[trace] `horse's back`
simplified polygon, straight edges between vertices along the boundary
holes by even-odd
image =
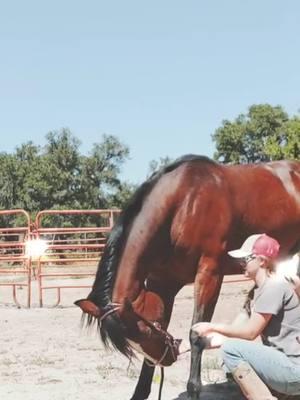
[[[261,231],[265,229],[272,230],[280,229],[281,226],[291,225],[300,223],[300,162],[292,161],[277,161],[275,162],[227,167],[227,178],[229,182],[232,195],[233,206],[238,216],[239,213],[245,225],[252,226]]]
[[[176,207],[171,227],[171,235],[173,243],[179,248],[200,255],[205,253],[217,258],[228,249],[240,245],[251,233],[269,233],[278,238],[282,244],[283,253],[289,252],[300,240],[300,162],[294,161],[276,161],[276,162],[242,165],[233,165],[227,166],[215,163],[194,162],[182,164],[176,172],[179,183],[178,186]]]

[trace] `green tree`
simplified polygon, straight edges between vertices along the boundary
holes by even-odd
[[[17,156],[5,153],[0,153],[0,208],[5,209],[15,208],[18,200],[18,175],[16,157]]]
[[[110,208],[117,208],[122,209],[128,202],[137,188],[137,185],[127,182],[122,182],[118,188],[118,189],[113,192],[109,193],[107,197],[107,201]]]
[[[173,161],[173,159],[167,156],[165,157],[160,157],[160,159],[158,160],[152,160],[149,164],[149,171],[147,175],[147,177],[149,177],[153,174],[157,172],[161,169],[169,164]]]
[[[282,158],[300,160],[300,116],[294,116],[285,123],[284,130],[285,135],[282,140],[282,144],[281,148],[282,152]],[[270,147],[269,152],[270,150],[270,154],[272,150]],[[278,159],[278,157],[275,158]]]
[[[129,156],[129,149],[114,136],[110,135],[103,135],[100,142],[93,145],[91,152],[87,157],[79,152],[80,142],[67,128],[62,130],[49,132],[46,138],[47,142],[44,147],[36,146],[30,141],[16,148],[15,154],[0,153],[0,208],[5,209],[22,208],[30,212],[54,208],[62,209],[81,208],[105,208],[115,206],[121,207],[131,194],[133,190],[132,185],[120,181],[119,175],[122,165]]]
[[[122,165],[129,156],[129,148],[120,142],[115,136],[109,135],[103,135],[100,143],[94,144],[89,155],[90,156],[82,157],[82,167],[80,179],[81,192],[80,199],[83,207],[94,208],[105,208],[113,206],[111,202],[114,198],[114,194],[122,190],[122,184],[119,177],[120,170]]]
[[[41,154],[41,147],[34,145],[30,140],[30,142],[23,144],[19,147],[17,147],[15,155],[17,174],[17,198],[14,207],[21,208],[30,211],[37,210],[42,206],[46,206],[49,202],[49,194],[47,190],[47,179],[45,179],[45,172],[44,159]]]
[[[52,204],[52,208],[77,208],[79,205],[78,198],[80,190],[81,157],[79,150],[80,142],[69,130],[65,128],[60,131],[53,131],[48,133],[46,137],[47,143],[44,149],[42,174],[43,174],[48,186],[47,192]]]
[[[252,105],[246,114],[240,114],[233,122],[226,120],[222,121],[222,126],[216,130],[212,137],[216,145],[217,150],[214,155],[214,159],[226,163],[245,163],[285,159],[299,159],[300,125],[299,117],[294,117],[290,119],[288,115],[281,106],[272,106],[268,104]]]

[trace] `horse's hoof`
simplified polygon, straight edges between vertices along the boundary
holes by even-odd
[[[187,397],[188,400],[200,400],[200,397],[201,387],[198,386],[200,385],[195,385],[194,383],[188,382],[187,387],[187,392],[188,396]]]
[[[129,400],[146,400],[148,399],[148,395],[146,398],[143,394],[142,396],[140,395],[136,395],[134,394],[132,398]]]
[[[200,400],[200,393],[192,393],[194,394],[189,394],[187,398],[187,400]]]
[[[135,396],[130,399],[131,400],[147,400],[147,398],[135,397]]]

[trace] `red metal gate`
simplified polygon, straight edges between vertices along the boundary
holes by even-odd
[[[27,288],[27,295],[25,295],[27,307],[30,307],[31,299],[31,260],[26,251],[26,243],[31,237],[31,223],[29,214],[25,211],[20,209],[14,210],[4,210],[0,211],[1,226],[0,227],[0,287],[11,287],[12,289],[13,300],[18,307],[22,307],[17,297],[18,288],[19,289]]]
[[[119,215],[120,210],[49,210],[39,212],[36,217],[34,235],[35,239],[46,247],[46,252],[42,255],[38,256],[37,263],[37,270],[33,269],[38,279],[39,303],[42,308],[44,303],[43,294],[45,290],[56,289],[57,293],[57,297],[54,306],[59,305],[61,298],[61,289],[80,288],[90,288],[92,283],[92,278],[89,284],[74,284],[74,279],[86,277],[94,277],[97,265],[103,251],[107,237],[113,226],[115,218]],[[86,220],[85,224],[81,223],[79,227],[67,226],[66,222],[72,218],[92,217],[93,221],[92,227]],[[73,282],[69,281],[73,278]]]

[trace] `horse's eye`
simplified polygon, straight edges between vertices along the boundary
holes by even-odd
[[[146,326],[144,322],[142,321],[138,321],[137,324],[139,330],[141,334],[142,334],[149,338],[150,336],[151,338],[152,332],[152,331],[150,327]]]

